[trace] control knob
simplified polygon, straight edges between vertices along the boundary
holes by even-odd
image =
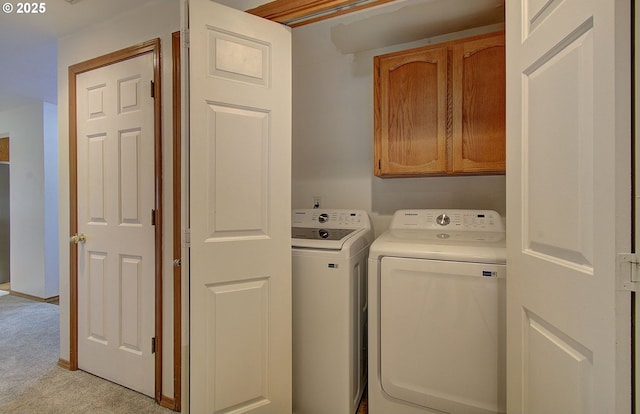
[[[450,222],[450,218],[449,216],[445,214],[440,214],[436,219],[436,221],[439,225],[444,226],[448,225]]]

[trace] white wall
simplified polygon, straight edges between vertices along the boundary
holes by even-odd
[[[56,106],[48,103],[38,102],[0,113],[0,130],[3,136],[10,136],[10,226],[11,230],[10,245],[10,275],[12,291],[44,299],[58,295],[58,268],[48,266],[55,262],[47,252],[53,252],[57,256],[58,238],[56,231],[57,216],[50,217],[47,210],[51,205],[51,200],[57,200],[57,187],[51,185],[51,179],[56,180],[58,170],[49,162],[44,161],[50,157],[44,155],[48,147],[57,145],[57,131],[55,126]]]
[[[342,22],[337,18],[293,29],[293,127],[292,208],[312,208],[312,196],[322,196],[322,207],[364,209],[372,214],[377,235],[385,230],[394,211],[403,208],[470,208],[493,209],[505,215],[505,176],[407,178],[376,178],[373,174],[373,56],[399,50],[500,29],[501,25],[416,41],[405,44],[347,54],[342,53],[332,39],[336,38],[332,29]]]
[[[173,395],[173,281],[171,224],[172,210],[172,156],[171,33],[180,30],[181,14],[181,2],[174,0],[149,0],[142,5],[119,16],[59,40],[58,49],[58,98],[59,112],[58,121],[59,139],[60,192],[59,203],[60,245],[60,358],[69,361],[69,273],[70,265],[68,260],[69,254],[69,157],[68,102],[68,66],[156,38],[161,38],[162,69],[163,129],[163,180],[164,188],[163,211],[164,230],[163,285],[164,321],[163,332],[163,394],[170,397]]]
[[[58,181],[58,152],[57,105],[50,104],[45,102],[43,106],[44,164],[44,238],[45,242],[44,253],[45,279],[45,297],[50,297],[58,295],[59,289],[59,244],[58,205],[59,188]]]
[[[266,0],[268,1],[262,0],[213,0],[216,2],[230,7],[239,10],[247,10],[252,9],[266,3],[270,2],[272,0]]]

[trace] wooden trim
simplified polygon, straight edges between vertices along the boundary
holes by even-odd
[[[77,210],[77,126],[76,77],[80,72],[80,67],[75,67],[69,67],[68,80],[69,93],[68,97],[69,105],[69,140],[68,144],[69,148],[69,183],[70,205],[69,211],[70,217],[70,224],[69,237],[78,233]],[[69,297],[70,303],[69,307],[70,317],[70,355],[69,353],[70,370],[74,371],[78,369],[78,357],[77,353],[78,345],[78,288],[77,284],[78,274],[77,261],[78,263],[78,248],[77,244],[70,244],[70,264]]]
[[[163,395],[160,402],[159,401],[159,405],[165,408],[175,411],[180,411],[176,409],[175,408],[176,402],[174,399],[167,397]]]
[[[10,142],[9,137],[0,137],[0,161],[7,162],[11,161],[10,160]]]
[[[70,370],[70,362],[64,359],[60,358],[59,359],[57,365],[62,368],[65,369]]]
[[[10,295],[27,299],[34,301],[48,303],[58,302],[59,298],[59,295],[51,296],[53,297],[44,298],[23,293],[12,290],[10,290],[9,293]]]
[[[347,6],[356,2],[353,0],[276,0],[246,11],[250,13],[273,21],[285,24],[291,27],[296,27],[328,19],[330,18],[394,1],[395,0],[375,0],[362,4],[340,10],[338,8]],[[318,13],[327,13],[302,21],[291,21],[297,19],[302,19]]]
[[[159,404],[162,399],[163,347],[163,210],[162,206],[163,198],[163,180],[162,167],[163,163],[162,152],[162,74],[161,70],[162,66],[160,39],[155,39],[156,46],[153,51],[154,63],[154,109],[155,159],[155,192],[156,196],[155,205],[155,263],[156,267],[155,290],[155,329],[156,333],[155,384],[156,400]]]
[[[161,58],[161,40],[157,38],[146,42],[69,66],[68,74],[69,92],[69,155],[70,195],[70,236],[77,233],[78,225],[77,209],[78,205],[77,192],[77,158],[76,79],[77,75],[149,53],[153,53],[154,69],[154,110],[155,148],[154,153],[155,161],[155,201],[156,215],[155,238],[155,266],[155,331],[156,342],[155,367],[155,399],[159,403],[161,398],[162,378],[162,153]],[[78,254],[77,245],[72,244],[70,248],[70,281],[69,285],[70,309],[70,351],[69,370],[78,370],[78,275],[77,262]]]
[[[181,130],[182,126],[181,121],[181,33],[175,31],[172,35],[172,75],[173,129],[173,221],[173,259],[182,262],[181,223],[181,199],[182,195],[181,191],[182,181],[181,170],[182,166],[181,161]],[[173,266],[173,324],[174,394],[172,410],[181,411],[182,363],[182,303],[181,299],[182,273],[182,266]]]

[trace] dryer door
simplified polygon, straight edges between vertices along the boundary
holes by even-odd
[[[380,312],[380,359],[382,388],[391,397],[445,412],[477,414],[505,413],[505,281],[506,267],[502,265],[454,262],[386,257],[381,261]]]

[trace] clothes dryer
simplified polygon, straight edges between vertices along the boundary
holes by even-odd
[[[474,414],[505,413],[506,338],[505,314],[506,245],[503,220],[495,211],[477,210],[401,210],[394,214],[389,230],[376,239],[370,248],[369,265],[369,414],[423,414],[427,413]]]
[[[367,379],[367,335],[367,262],[369,247],[374,238],[370,218],[365,211],[334,209],[292,210],[293,366],[293,413],[298,414],[354,414],[357,410]]]

